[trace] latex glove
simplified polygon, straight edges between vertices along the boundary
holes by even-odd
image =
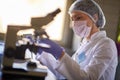
[[[44,43],[50,45],[50,48],[45,48],[39,47],[38,52],[40,54],[44,51],[49,53],[53,55],[56,59],[59,59],[61,57],[64,50],[63,48],[56,43],[52,41],[51,40],[46,38],[47,39],[41,39],[39,43]]]

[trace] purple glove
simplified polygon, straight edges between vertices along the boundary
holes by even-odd
[[[57,59],[59,59],[62,54],[63,50],[63,48],[61,47],[56,43],[48,39],[41,39],[39,43],[44,43],[50,45],[50,48],[45,48],[39,47],[38,52],[40,55],[42,52],[43,51],[50,53]]]

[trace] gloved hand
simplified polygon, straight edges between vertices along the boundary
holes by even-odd
[[[58,44],[54,42],[49,39],[45,38],[47,39],[41,39],[39,43],[44,43],[50,45],[50,48],[45,48],[39,47],[38,52],[40,54],[44,51],[49,53],[53,55],[56,59],[59,59],[61,57],[64,50],[63,48],[58,45]]]

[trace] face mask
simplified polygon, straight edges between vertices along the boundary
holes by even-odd
[[[89,36],[91,29],[92,28],[87,26],[87,21],[73,21],[72,24],[73,29],[74,33],[82,38],[85,38]]]

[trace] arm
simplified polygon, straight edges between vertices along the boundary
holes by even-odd
[[[96,80],[100,79],[100,78],[108,67],[112,60],[117,57],[116,54],[117,53],[114,44],[109,44],[108,42],[104,42],[105,44],[100,45],[96,50],[89,64],[87,65],[86,66],[84,69],[81,69],[80,65],[77,63],[66,54],[63,57],[58,63],[57,67],[56,65],[56,70],[66,77],[69,80],[80,80],[78,79],[85,80]],[[114,63],[116,64],[112,66],[116,66],[117,63]],[[112,73],[114,73],[113,71]],[[112,46],[114,47],[111,47]]]
[[[111,66],[110,64],[113,59],[117,57],[116,55],[117,53],[117,49],[116,51],[115,45],[114,43],[110,41],[111,42],[107,41],[109,40],[101,42],[98,44],[94,46],[98,46],[97,47],[93,52],[94,52],[94,56],[93,54],[92,57],[88,65],[87,65],[83,68],[81,68],[81,66],[69,56],[67,54],[62,53],[63,51],[59,46],[48,40],[47,40],[48,42],[44,41],[47,43],[52,45],[51,49],[42,49],[42,50],[51,54],[57,59],[57,62],[55,62],[55,65],[51,65],[51,66],[54,71],[52,72],[56,71],[61,74],[65,76],[68,80],[80,80],[78,79],[87,80],[95,80],[100,79],[100,78],[106,70],[109,67],[107,66]],[[116,65],[117,63],[117,61],[115,61],[112,65],[114,68],[114,70],[110,71],[113,73],[113,77],[114,75]],[[57,56],[56,58],[56,53],[57,54],[60,54],[58,55]],[[41,50],[40,48],[40,52],[41,54]],[[51,43],[48,43],[49,41]],[[63,54],[63,56],[61,55]],[[108,78],[107,80],[109,80]]]
[[[57,72],[54,68],[55,65],[58,65],[56,64],[57,60],[53,57],[55,56],[52,56],[52,55],[45,52],[41,52],[43,53],[41,55],[37,54],[36,59],[42,64],[48,67],[48,69],[55,75],[57,79],[65,79],[64,76]],[[50,76],[52,75],[50,74],[49,74],[49,70],[48,72],[48,77],[50,75]]]

